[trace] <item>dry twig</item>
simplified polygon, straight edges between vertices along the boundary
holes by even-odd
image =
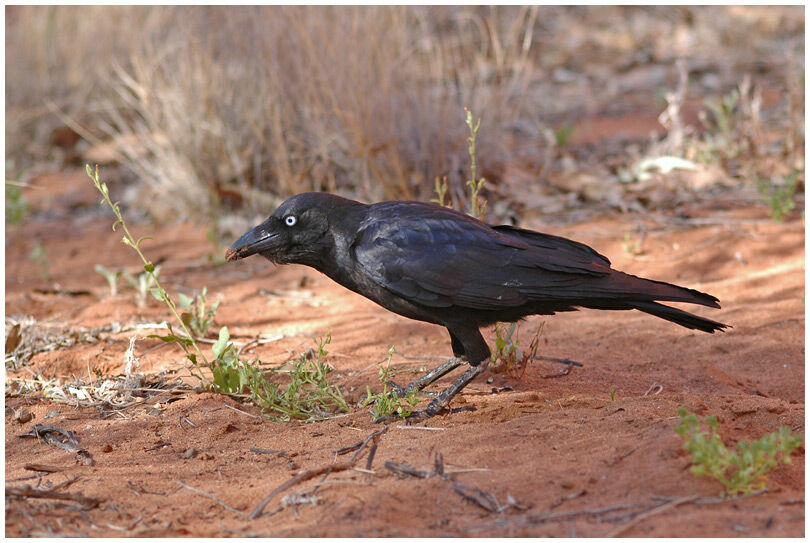
[[[22,499],[29,498],[50,499],[74,501],[88,508],[92,508],[97,506],[105,500],[99,498],[87,497],[79,493],[64,493],[47,490],[35,489],[27,485],[18,488],[10,487],[5,487],[6,498]]]
[[[611,538],[616,537],[623,533],[630,528],[643,520],[650,517],[683,504],[696,501],[699,497],[699,495],[694,495],[674,500],[649,510],[636,516],[626,523],[614,529],[605,536],[607,538]]]
[[[222,501],[212,494],[203,491],[196,488],[190,486],[181,481],[178,481],[178,484],[184,488],[211,499],[221,506],[228,510],[232,512],[239,513],[243,513],[243,511],[232,507]]]
[[[274,490],[255,507],[248,516],[248,519],[252,520],[261,516],[265,508],[275,496],[301,482],[305,481],[323,474],[327,475],[333,473],[350,469],[353,469],[360,456],[370,441],[376,441],[384,433],[388,430],[388,426],[386,425],[372,433],[361,442],[357,444],[342,448],[337,451],[337,454],[344,454],[356,450],[356,452],[348,462],[339,463],[323,466],[302,472],[278,487]]]
[[[502,504],[490,494],[482,490],[465,485],[452,478],[444,469],[443,456],[437,452],[434,458],[434,471],[429,471],[416,468],[406,463],[399,463],[391,461],[385,461],[385,468],[399,475],[411,476],[423,479],[438,476],[443,480],[451,483],[453,490],[467,500],[490,512],[500,513],[512,507],[520,508],[515,500],[509,495],[506,504]]]

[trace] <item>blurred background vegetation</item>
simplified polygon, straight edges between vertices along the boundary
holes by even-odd
[[[754,7],[199,7],[7,6],[6,11],[6,176],[23,182],[39,173],[91,161],[104,165],[106,179],[126,184],[125,202],[157,220],[208,218],[224,209],[245,208],[256,216],[266,215],[281,198],[307,190],[328,190],[368,201],[399,198],[430,200],[437,176],[446,176],[451,198],[462,206],[467,165],[465,106],[483,119],[477,154],[493,219],[504,220],[520,212],[556,213],[588,204],[627,211],[665,206],[742,187],[765,199],[804,192],[804,7]]]

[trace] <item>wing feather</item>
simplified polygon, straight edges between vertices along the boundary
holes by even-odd
[[[460,213],[437,206],[411,202],[387,202],[372,206],[352,247],[359,264],[374,282],[411,301],[431,307],[459,306],[476,309],[503,309],[538,300],[559,300],[576,296],[588,288],[589,279],[610,273],[609,261],[586,246],[560,238],[509,227],[492,227]]]

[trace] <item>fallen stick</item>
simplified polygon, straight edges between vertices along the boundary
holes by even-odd
[[[49,490],[43,490],[31,488],[28,484],[18,488],[8,487],[5,488],[6,497],[21,499],[27,498],[50,499],[74,501],[86,507],[90,508],[98,506],[105,499],[88,497],[78,493],[66,493],[56,492]]]
[[[288,489],[297,484],[322,474],[327,474],[346,470],[352,468],[354,463],[352,461],[324,466],[305,471],[294,477],[275,489],[254,508],[248,516],[248,519],[252,520],[261,516],[264,509],[276,495]]]
[[[398,463],[389,460],[385,462],[385,468],[399,475],[412,476],[417,478],[426,479],[435,476],[439,477],[452,485],[453,490],[467,500],[490,512],[497,513],[503,512],[510,507],[518,507],[516,502],[510,497],[507,504],[503,505],[495,498],[490,494],[480,489],[468,486],[453,479],[444,469],[443,456],[437,453],[434,459],[434,471],[429,471],[416,468],[406,463]]]
[[[694,495],[692,496],[684,497],[661,505],[638,515],[626,523],[616,528],[603,537],[609,538],[613,538],[618,536],[645,519],[681,505],[687,503],[693,502],[699,499],[700,495]]]
[[[179,485],[189,490],[211,499],[221,506],[228,510],[232,512],[239,513],[243,513],[243,511],[232,507],[227,504],[211,494],[190,486],[181,481],[177,481]]]
[[[373,440],[376,441],[382,434],[388,430],[388,426],[386,425],[380,429],[373,432],[361,442],[357,444],[339,449],[336,454],[345,454],[354,450],[356,451],[352,458],[347,462],[333,464],[312,469],[301,473],[276,488],[255,507],[248,516],[248,520],[253,520],[261,516],[265,508],[275,496],[301,482],[305,481],[323,474],[327,475],[344,470],[353,469],[358,459],[368,443]]]

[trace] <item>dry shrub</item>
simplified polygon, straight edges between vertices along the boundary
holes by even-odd
[[[286,195],[307,190],[340,190],[368,199],[429,197],[435,174],[449,174],[453,186],[463,187],[464,105],[485,119],[486,135],[482,140],[482,163],[504,160],[504,149],[495,143],[520,112],[521,67],[526,65],[536,8],[503,10],[452,8],[360,7],[208,7],[204,8],[162,7],[136,10],[139,23],[136,28],[117,20],[125,10],[78,13],[85,8],[53,8],[39,19],[28,12],[24,22],[34,24],[50,17],[63,32],[55,37],[54,49],[65,46],[64,34],[82,34],[81,43],[90,38],[83,21],[92,20],[91,35],[106,36],[85,50],[81,44],[75,46],[77,66],[67,71],[77,84],[58,89],[37,89],[29,95],[69,96],[61,110],[87,139],[114,139],[119,159],[153,189],[149,198],[169,211],[210,209],[222,195],[240,194],[248,200],[266,203],[255,191]],[[126,40],[126,53],[103,54],[110,40]],[[80,113],[70,105],[78,99],[87,107]],[[23,99],[9,97],[9,103],[26,105]],[[85,60],[98,54],[94,68]],[[45,31],[37,28],[31,35],[42,36]],[[64,51],[53,58],[71,57]]]
[[[31,162],[49,157],[53,130],[65,124],[54,112],[58,111],[82,123],[89,123],[93,113],[90,104],[102,94],[99,79],[113,58],[125,58],[134,33],[131,29],[138,27],[146,13],[146,8],[126,8],[95,6],[73,7],[41,6],[6,6],[6,155],[20,162],[17,167],[30,166]]]

